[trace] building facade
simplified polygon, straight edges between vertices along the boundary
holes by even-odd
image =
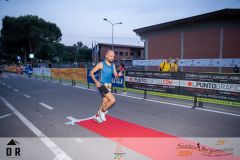
[[[124,62],[129,65],[131,65],[131,61],[135,59],[144,59],[144,47],[140,46],[126,45],[118,44],[114,44],[113,47],[113,49],[115,53],[115,62],[118,63]],[[99,62],[105,59],[105,55],[108,50],[112,50],[112,44],[102,43],[98,43],[97,50],[93,55],[92,57],[92,61],[95,63]]]
[[[220,58],[218,59],[227,58],[240,58],[240,9],[224,9],[218,11],[178,20],[160,24],[137,29],[134,30],[141,38],[144,42],[145,54],[145,59],[164,59],[170,56],[173,57],[178,57],[182,59],[203,59]],[[231,72],[233,68],[202,67],[183,67],[181,71],[188,71],[225,72]]]

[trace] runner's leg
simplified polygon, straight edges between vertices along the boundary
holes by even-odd
[[[101,105],[99,109],[99,111],[102,111],[103,107],[105,106],[108,101],[109,100],[105,97],[103,97],[103,100]]]
[[[108,112],[106,112],[115,102],[115,98],[108,89],[104,86],[101,87],[103,88],[99,88],[99,89],[103,96],[103,100],[101,106],[99,107],[99,111],[95,116],[95,120],[100,123],[104,121],[106,121],[106,119],[105,114]]]
[[[116,102],[115,98],[111,92],[108,92],[108,93],[104,95],[108,100],[104,106],[103,105],[102,111],[106,112],[105,111],[107,110]]]

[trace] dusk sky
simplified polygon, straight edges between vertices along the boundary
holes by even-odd
[[[91,47],[92,40],[93,41],[105,43],[111,43],[111,25],[102,18],[106,18],[113,22],[122,22],[122,25],[116,25],[114,29],[114,43],[120,44],[139,45],[143,45],[139,37],[132,31],[135,29],[161,23],[206,13],[226,8],[240,8],[240,0],[149,0],[145,1],[135,0],[123,0],[119,1],[107,0],[90,0],[86,1],[80,0],[8,0],[10,1],[0,0],[0,18],[2,19],[7,15],[17,17],[23,15],[36,15],[46,20],[57,24],[57,25],[61,30],[63,35],[61,43],[67,45],[71,45],[81,40],[86,45]],[[2,20],[0,23],[2,29]]]

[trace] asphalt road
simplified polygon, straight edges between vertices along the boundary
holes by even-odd
[[[0,134],[1,148],[5,149],[7,141],[14,137],[27,144],[26,139],[32,139],[31,144],[35,143],[38,149],[30,148],[25,146],[25,155],[26,159],[39,155],[39,149],[45,153],[44,155],[40,154],[37,158],[43,159],[109,159],[113,159],[112,153],[114,149],[108,149],[116,145],[114,142],[78,125],[68,125],[64,124],[69,120],[66,117],[70,116],[79,119],[87,118],[95,114],[101,101],[99,94],[96,90],[92,89],[82,88],[83,86],[74,87],[68,84],[60,84],[54,81],[43,80],[39,80],[9,73],[2,73],[0,79]],[[240,114],[216,111],[212,110],[192,109],[186,105],[185,106],[177,101],[168,102],[159,100],[145,100],[138,97],[122,94],[115,94],[117,104],[110,110],[109,115],[123,120],[178,137],[227,137],[238,138],[240,135]],[[127,154],[125,159],[148,159],[148,158],[129,149],[123,147]],[[38,139],[35,137],[44,137],[48,140]],[[106,144],[103,149],[101,145],[102,143]],[[26,152],[32,152],[30,157]],[[80,153],[78,149],[85,151]],[[91,144],[94,138],[95,143]],[[0,155],[1,151],[6,153],[0,149]],[[77,150],[71,148],[77,148]]]

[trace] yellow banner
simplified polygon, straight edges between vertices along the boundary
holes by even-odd
[[[20,66],[16,66],[12,65],[13,66],[6,66],[5,65],[4,70],[8,72],[12,72],[21,74],[22,70]]]
[[[51,72],[53,78],[56,78],[60,79],[58,78],[69,80],[74,80],[78,81],[87,82],[87,78],[86,76],[87,72],[87,69],[85,68],[53,68],[52,67]]]

